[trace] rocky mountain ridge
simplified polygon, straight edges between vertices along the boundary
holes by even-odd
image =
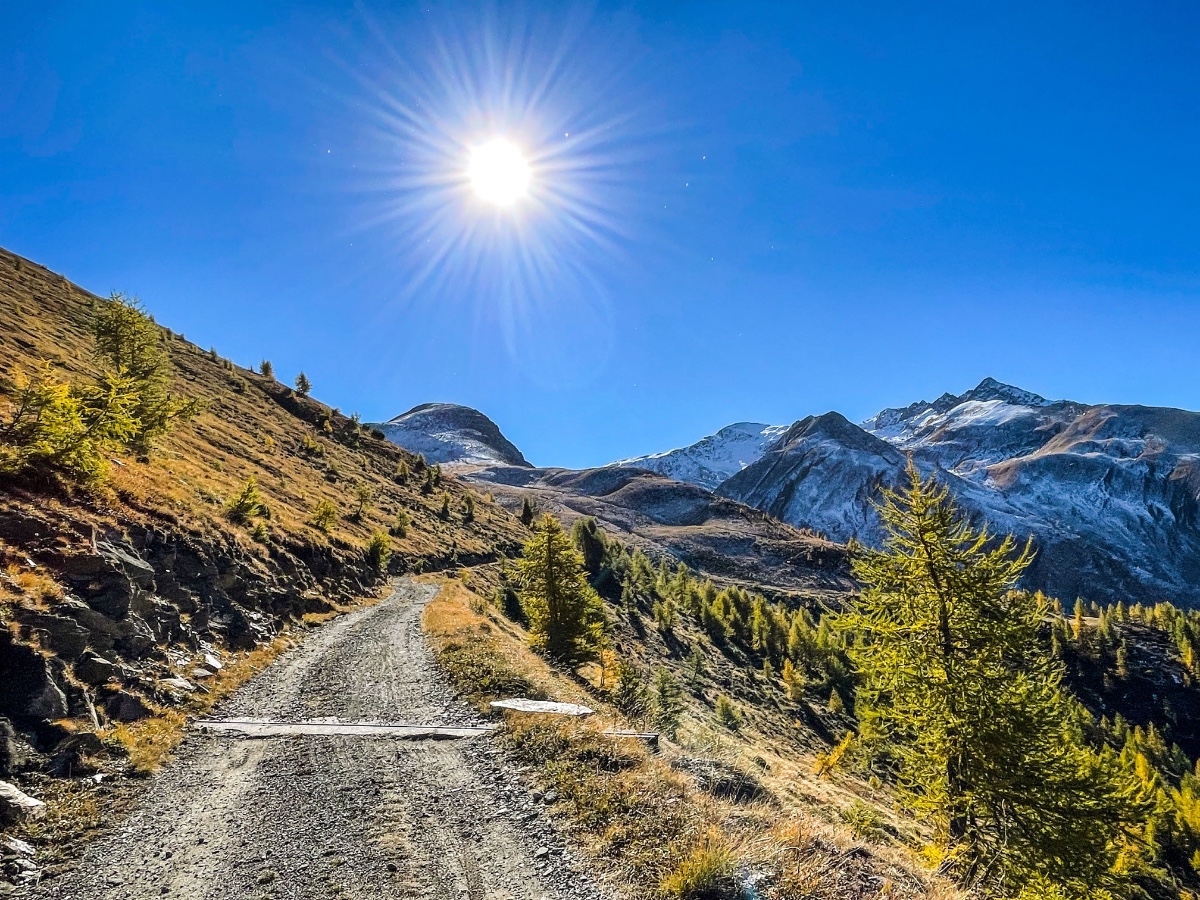
[[[853,539],[876,545],[883,538],[874,506],[882,489],[899,485],[909,454],[923,472],[940,477],[963,507],[994,530],[1032,538],[1039,552],[1027,583],[1069,601],[1078,596],[1096,600],[1169,601],[1185,606],[1200,606],[1200,413],[1164,408],[1055,401],[987,377],[971,390],[882,411],[858,426],[836,412],[806,417],[787,427],[737,422],[685,448],[614,462],[609,468],[652,472],[761,510],[795,527],[815,531],[838,543]],[[468,462],[492,455],[515,459],[508,451],[471,452],[458,458]],[[571,479],[559,474],[552,479],[560,496]],[[546,487],[545,477],[530,475],[525,482]]]
[[[1053,401],[987,378],[971,391],[880,413],[859,427],[845,421],[802,420],[753,464],[719,486],[717,492],[834,538],[878,544],[882,538],[878,516],[869,502],[883,488],[899,484],[908,454],[922,471],[939,477],[963,506],[994,530],[1032,538],[1039,552],[1027,582],[1061,598],[1153,602],[1168,600],[1184,606],[1200,605],[1200,413],[1174,409]]]

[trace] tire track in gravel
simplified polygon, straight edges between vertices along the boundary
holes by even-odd
[[[34,890],[33,896],[63,900],[147,900],[152,897],[209,900],[308,898],[450,900],[603,900],[599,888],[560,840],[542,811],[487,736],[463,741],[406,741],[377,736],[304,736],[250,740],[234,735],[196,732],[187,737],[176,760],[156,776],[126,822],[88,847],[76,870]],[[221,707],[220,715],[299,721],[323,717],[446,725],[481,725],[478,714],[457,700],[438,673],[421,629],[421,611],[438,589],[401,579],[389,599],[326,624],[246,685]]]

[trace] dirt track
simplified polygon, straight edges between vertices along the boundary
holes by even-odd
[[[577,873],[538,805],[486,736],[456,741],[415,741],[363,736],[306,736],[250,740],[238,736],[194,733],[185,742],[177,759],[156,778],[128,820],[88,849],[75,873],[42,885],[33,896],[60,898],[231,900],[245,898],[346,898],[352,900],[404,897],[456,900],[598,898],[601,894],[588,876]],[[473,711],[456,701],[437,673],[420,629],[421,609],[437,589],[406,580],[380,605],[347,615],[322,628],[239,691],[218,713],[288,722],[327,718],[451,725],[481,724]]]

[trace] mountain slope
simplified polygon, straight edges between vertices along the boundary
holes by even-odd
[[[1027,583],[1065,599],[1172,601],[1185,606],[1200,606],[1200,413],[1170,409],[1055,402],[987,378],[971,391],[880,413],[858,428],[840,417],[803,420],[758,461],[720,485],[718,493],[761,508],[797,526],[807,526],[842,541],[852,537],[873,545],[880,540],[878,517],[868,505],[880,487],[898,483],[908,453],[923,472],[937,474],[966,508],[991,524],[994,530],[1032,537],[1039,551]]]
[[[61,745],[83,739],[89,756],[97,754],[94,730],[138,719],[130,728],[162,722],[145,717],[162,710],[181,725],[188,698],[199,698],[254,648],[301,624],[304,616],[332,614],[344,603],[373,596],[385,577],[367,551],[374,535],[392,549],[390,571],[432,570],[495,560],[513,554],[529,534],[510,514],[476,494],[473,521],[460,514],[468,487],[447,475],[433,495],[422,494],[415,478],[400,484],[396,468],[413,457],[312,397],[301,397],[283,384],[220,358],[162,327],[160,337],[170,354],[175,392],[205,401],[205,412],[170,433],[148,460],[113,452],[109,479],[91,488],[41,469],[0,476],[0,779],[38,778],[38,792],[55,790],[42,776],[45,771],[79,774],[79,752]],[[0,250],[0,433],[12,414],[15,375],[47,360],[59,380],[85,384],[97,374],[90,323],[94,296],[29,261]],[[235,523],[226,504],[253,478],[266,506],[254,523]],[[110,780],[79,787],[79,803],[108,796]],[[333,512],[324,529],[312,524],[317,503],[330,504]],[[408,522],[403,534],[390,532],[402,510]],[[449,495],[450,517],[439,516],[443,492]]]
[[[488,467],[465,474],[463,478],[494,495],[499,503],[516,512],[527,498],[540,510],[549,512],[568,524],[583,516],[595,517],[606,530],[656,558],[673,557],[721,582],[811,596],[835,597],[852,589],[843,548],[701,488],[646,471],[611,466],[585,470]]]
[[[661,453],[621,460],[612,466],[645,469],[673,479],[698,485],[711,490],[746,466],[758,460],[769,447],[787,430],[787,426],[775,426],[744,422],[727,426],[687,447]]]
[[[838,413],[832,412],[816,417],[809,416],[793,425],[763,457],[723,483],[716,492],[762,510],[788,523],[807,525],[836,541],[877,536],[878,518],[870,505],[882,486],[893,487],[904,463],[904,456],[888,443],[855,426]]]
[[[531,466],[522,454],[487,416],[472,408],[449,403],[426,403],[418,406],[384,423],[375,425],[389,440],[411,452],[422,454],[428,462],[440,464],[496,465]]]

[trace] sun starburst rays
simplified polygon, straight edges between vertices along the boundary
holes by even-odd
[[[496,17],[465,27],[445,21],[424,40],[387,45],[383,64],[354,67],[362,96],[371,96],[373,106],[358,175],[363,185],[360,227],[393,233],[399,278],[394,306],[398,310],[428,304],[457,306],[463,315],[491,323],[488,333],[503,335],[512,356],[525,361],[555,343],[568,343],[585,355],[610,343],[608,299],[599,273],[630,245],[631,174],[646,149],[636,126],[635,93],[620,91],[623,55],[612,50],[621,41],[596,41],[592,22],[550,22],[506,16],[502,25]],[[573,333],[545,334],[548,321],[575,322]],[[375,22],[373,33],[384,41],[388,28]]]

